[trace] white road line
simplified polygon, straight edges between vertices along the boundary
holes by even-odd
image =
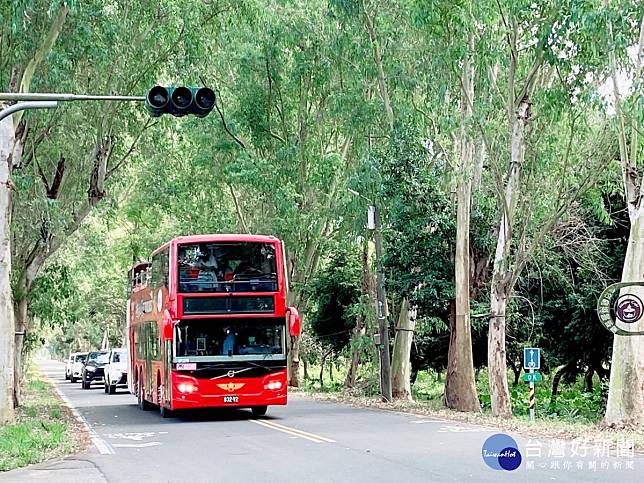
[[[114,447],[125,448],[139,448],[155,446],[161,445],[161,443],[159,442],[149,442],[145,443],[141,443],[139,444],[133,443],[113,444]]]
[[[438,420],[422,419],[418,419],[420,420],[415,420],[409,421],[409,423],[414,424],[418,424],[437,423],[444,424],[449,421],[445,420]]]
[[[48,375],[41,371],[41,373],[45,378],[47,382],[51,385],[66,405],[71,411],[77,421],[88,431],[91,440],[101,455],[115,454],[114,449],[97,434],[90,426],[84,417],[80,413],[67,396],[59,389],[54,381]]]

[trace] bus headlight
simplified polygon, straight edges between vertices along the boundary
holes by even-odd
[[[197,387],[194,384],[190,383],[181,383],[177,385],[177,389],[180,393],[189,394],[190,394],[197,391]]]
[[[265,389],[274,390],[278,390],[282,388],[283,384],[281,381],[270,381],[265,385]]]

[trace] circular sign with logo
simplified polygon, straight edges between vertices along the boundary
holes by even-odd
[[[157,311],[160,313],[162,310],[162,306],[163,298],[162,289],[159,289],[157,295]]]
[[[641,319],[644,312],[644,306],[639,297],[631,294],[626,294],[619,297],[615,305],[615,314],[620,321],[626,323],[634,323]]]
[[[495,470],[510,471],[517,469],[521,465],[522,457],[515,440],[507,434],[500,433],[490,436],[484,443],[482,449],[482,457],[487,466]]]

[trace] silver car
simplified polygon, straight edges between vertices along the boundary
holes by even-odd
[[[88,352],[80,352],[74,354],[73,361],[71,365],[70,378],[69,378],[72,383],[77,382],[81,377],[83,365],[87,357]]]

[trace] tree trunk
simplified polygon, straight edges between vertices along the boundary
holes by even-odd
[[[352,348],[352,352],[350,366],[344,384],[345,388],[350,388],[354,387],[356,381],[358,368],[360,361],[361,348],[357,342],[365,333],[366,317],[362,309],[356,318],[356,326],[353,331]],[[369,258],[368,241],[365,239],[363,243],[362,264],[362,302],[367,301],[370,307],[374,301],[372,295],[373,289],[372,277],[369,263]]]
[[[13,421],[15,416],[14,409],[14,339],[15,327],[11,283],[11,234],[10,230],[12,207],[11,178],[12,156],[14,141],[14,131],[12,117],[0,121],[0,426]]]
[[[519,384],[521,373],[521,368],[520,364],[516,364],[514,360],[512,358],[508,359],[508,364],[509,364],[514,376],[513,386],[515,387]]]
[[[605,419],[608,425],[616,427],[644,427],[644,336],[626,336],[614,335],[609,391]],[[640,206],[631,216],[631,224],[628,247],[625,258],[622,278],[622,282],[637,281],[642,280],[642,268],[644,264],[644,206]],[[644,318],[635,324],[629,324],[628,330],[644,330]],[[627,293],[633,293],[644,299],[642,287],[630,287]]]
[[[394,127],[394,114],[388,90],[388,87],[384,71],[381,52],[377,36],[375,30],[374,24],[375,14],[372,18],[367,10],[364,0],[362,3],[364,18],[365,16],[365,26],[369,35],[373,53],[373,58],[376,69],[379,90],[383,103],[390,131],[393,131]]]
[[[299,352],[301,336],[293,336],[287,335],[287,346],[288,352],[287,369],[288,385],[294,387],[300,387],[300,367]],[[297,302],[298,294],[293,290],[291,290],[288,295],[287,300],[287,305],[290,306]]]
[[[14,302],[15,333],[14,360],[14,403],[15,407],[21,406],[22,398],[22,393],[23,371],[22,371],[24,351],[24,342],[28,328],[28,301],[24,298]]]
[[[411,349],[416,322],[416,310],[414,307],[410,308],[408,299],[404,298],[401,305],[395,337],[392,360],[392,394],[393,398],[412,401],[411,382],[411,366],[410,359]]]
[[[585,392],[592,393],[593,391],[593,377],[595,372],[591,365],[589,366],[586,371],[584,379],[585,385]]]
[[[335,382],[334,381],[333,372],[333,354],[331,354],[331,360],[329,364],[329,375],[331,383]]]
[[[552,387],[551,393],[550,406],[554,406],[556,403],[560,381],[565,372],[566,372],[567,366],[560,366],[557,370],[553,378]]]
[[[470,51],[463,65],[460,131],[460,165],[457,184],[457,225],[455,262],[455,307],[454,322],[451,327],[444,400],[446,407],[460,411],[479,412],[481,409],[476,390],[473,362],[470,316],[470,223],[473,153],[473,143],[469,135],[469,122],[472,116],[472,106],[474,94],[474,66]],[[469,36],[469,48],[473,50],[473,37]]]
[[[107,325],[104,329],[102,341],[101,346],[101,350],[105,351],[109,349],[109,331]]]
[[[527,96],[521,100],[510,118],[511,144],[510,168],[501,205],[501,214],[498,230],[492,278],[490,309],[491,314],[488,337],[488,362],[489,384],[492,412],[494,416],[508,418],[512,416],[511,402],[507,379],[505,335],[506,325],[506,311],[512,287],[513,273],[509,266],[509,261],[513,235],[514,217],[520,186],[520,177],[525,151],[525,129],[530,117],[530,103]]]
[[[321,390],[324,386],[323,379],[324,370],[328,353],[327,354],[326,352],[321,354],[320,368],[319,377],[320,386]]]
[[[304,357],[302,361],[303,363],[303,377],[305,381],[309,380],[310,378],[308,371],[308,360],[305,358]]]
[[[491,402],[492,415],[509,419],[512,415],[511,401],[507,378],[505,333],[506,321],[506,311],[508,299],[504,284],[497,282],[492,288],[490,325],[488,335],[488,379]]]
[[[299,357],[300,337],[294,336],[289,337],[291,341],[290,362],[290,374],[289,385],[293,387],[300,387],[300,364]]]

